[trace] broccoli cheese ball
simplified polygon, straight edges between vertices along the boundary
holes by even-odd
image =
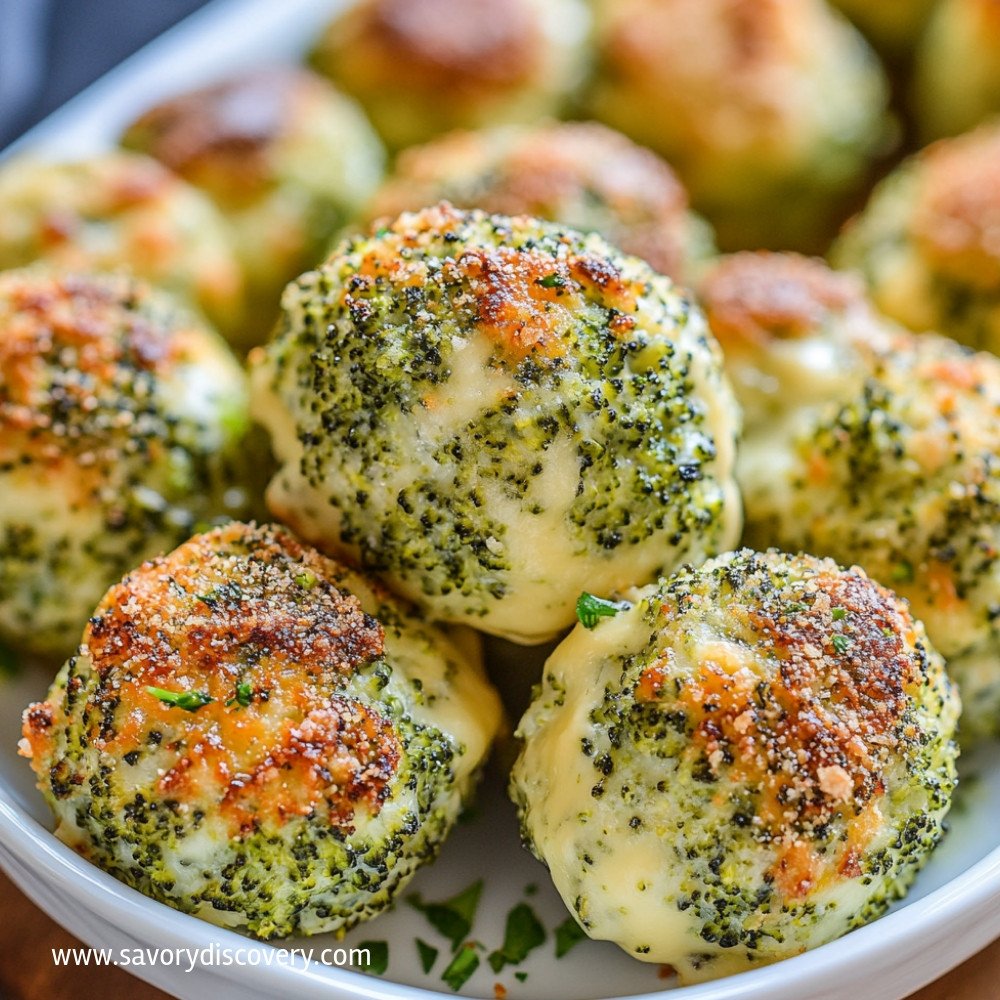
[[[905,604],[857,569],[843,570],[829,560],[745,550],[723,556],[633,594],[633,606],[573,631],[546,663],[542,687],[519,725],[524,746],[510,780],[526,843],[549,868],[556,887],[583,929],[593,938],[612,940],[640,960],[671,964],[684,982],[718,978],[802,953],[873,919],[901,897],[938,842],[956,778],[954,731],[960,703],[941,661]]]
[[[62,668],[45,700],[26,709],[22,745],[58,822],[56,836],[123,881],[160,901],[223,926],[243,927],[262,938],[345,929],[383,910],[419,865],[431,859],[454,821],[497,726],[500,706],[493,690],[444,635],[358,575],[304,547],[281,529],[235,523],[188,541],[171,554],[140,566],[106,594],[87,627],[81,648]]]
[[[963,132],[1000,113],[1000,4],[995,0],[940,0],[917,52],[915,68],[915,101],[918,120],[924,136],[932,138]]]
[[[0,639],[17,648],[62,658],[72,649],[92,608],[110,583],[138,560],[180,543],[197,523],[246,514],[255,507],[248,489],[247,396],[244,374],[222,340],[163,296],[124,276],[75,276],[16,269],[0,274]]]
[[[740,456],[740,474],[747,510],[747,539],[753,544],[804,550],[859,564],[872,576],[905,596],[948,663],[964,697],[963,736],[1000,731],[1000,388],[1000,360],[984,353],[974,354],[939,336],[902,334],[890,350],[873,358],[871,374],[852,395],[818,408],[795,423],[748,437]]]
[[[835,265],[862,271],[875,304],[882,312],[916,331],[935,329],[973,347],[1000,353],[1000,124],[987,126],[954,139],[939,141],[904,163],[877,186],[864,210],[849,223],[831,253]]]
[[[897,60],[911,49],[920,37],[937,0],[881,0],[873,3],[869,0],[831,0],[832,5],[848,16],[865,34],[881,52]]]
[[[69,271],[126,271],[176,295],[198,309],[228,335],[236,334],[242,321],[242,274],[228,226],[207,198],[152,159],[132,153],[116,152],[77,162],[49,163],[21,160],[0,166],[0,271],[41,261]]]
[[[870,351],[878,345],[888,347],[894,336],[893,328],[871,308],[858,276],[834,271],[820,260],[792,254],[761,251],[738,253],[721,259],[708,270],[700,287],[700,298],[711,330],[723,347],[726,369],[743,411],[747,433],[769,433],[775,422],[795,418],[801,409],[813,407],[823,400],[841,398],[860,386],[871,367]]]
[[[739,501],[731,475],[738,420],[718,352],[697,309],[665,278],[601,240],[532,219],[461,212],[444,204],[400,218],[374,235],[346,241],[318,271],[305,275],[285,292],[283,327],[255,368],[254,407],[283,466],[268,489],[269,507],[306,537],[380,573],[389,584],[441,620],[459,622],[526,643],[544,641],[571,623],[575,598],[584,587],[604,591],[646,582],[685,559],[698,559],[734,544],[740,525]]]
[[[603,0],[598,20],[600,67],[589,102],[595,116],[665,156],[690,190],[694,206],[709,216],[724,248],[763,247],[821,248],[837,216],[839,198],[856,186],[886,139],[887,84],[876,60],[857,31],[819,0]]]
[[[249,298],[243,343],[262,339],[274,324],[283,285],[319,260],[330,238],[370,195],[382,176],[382,147],[358,106],[321,78],[304,70],[286,67],[254,71],[169,100],[148,111],[124,133],[124,145],[150,154],[209,195],[233,225]]]
[[[587,4],[581,0],[356,0],[327,26],[312,56],[315,66],[361,103],[384,140],[396,150],[455,128],[472,128],[504,122],[529,122],[558,111],[583,75],[590,18]]]
[[[689,210],[686,192],[669,166],[650,151],[636,145],[622,135],[595,123],[570,122],[524,127],[506,126],[478,132],[455,132],[423,146],[403,151],[394,173],[376,195],[368,213],[372,217],[395,215],[446,200],[462,208],[476,208],[509,215],[530,215],[564,224],[579,230],[600,232],[610,243],[647,261],[655,270],[683,283],[691,279],[698,266],[713,253],[711,229]]]

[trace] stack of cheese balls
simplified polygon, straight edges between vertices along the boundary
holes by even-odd
[[[25,710],[22,743],[64,841],[129,885],[184,912],[264,938],[343,931],[386,910],[420,865],[434,858],[478,780],[504,714],[476,633],[531,647],[556,642],[518,727],[510,788],[525,845],[544,863],[578,927],[692,983],[791,957],[875,919],[906,891],[941,839],[957,776],[958,742],[1000,736],[1000,324],[1000,55],[989,2],[950,0],[865,4],[847,0],[353,0],[315,38],[306,67],[262,67],[168,98],[126,126],[119,150],[71,161],[0,164],[0,649],[61,667],[47,695]],[[921,150],[907,136],[947,137]]]

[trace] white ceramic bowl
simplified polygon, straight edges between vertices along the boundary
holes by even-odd
[[[508,970],[495,976],[485,961],[462,990],[467,996],[494,997],[494,983],[503,983],[511,999],[580,1000],[599,997],[650,996],[668,989],[673,1000],[899,1000],[976,952],[1000,933],[1000,777],[996,745],[986,745],[962,763],[966,783],[952,812],[952,830],[904,903],[882,919],[838,941],[781,964],[716,982],[677,990],[672,981],[659,978],[657,967],[637,962],[610,944],[585,941],[556,961],[551,937],[517,969],[529,974],[522,984]],[[89,945],[119,949],[188,949],[256,947],[260,958],[272,950],[147,899],[79,858],[52,836],[50,818],[26,762],[15,755],[21,708],[44,694],[50,677],[32,671],[0,683],[0,865],[36,904]],[[8,151],[37,151],[48,156],[76,156],[108,146],[131,118],[158,98],[253,64],[297,57],[340,0],[216,0],[73,100]],[[336,942],[332,937],[281,943],[318,949],[384,939],[390,946],[389,968],[382,978],[324,965],[221,966],[134,965],[129,970],[178,997],[248,1000],[269,997],[417,998],[450,993],[440,981],[443,957],[429,976],[421,970],[414,942],[417,935],[445,952],[446,944],[415,909],[404,904]],[[481,877],[486,885],[473,934],[491,948],[500,945],[506,914],[532,883],[539,887],[530,902],[550,931],[567,915],[541,866],[520,847],[514,813],[504,794],[502,775],[493,772],[485,783],[478,819],[460,826],[446,843],[439,861],[422,871],[410,888],[430,899],[444,899]],[[537,670],[533,654],[505,649],[511,671]],[[30,961],[48,961],[49,956],[31,955]]]

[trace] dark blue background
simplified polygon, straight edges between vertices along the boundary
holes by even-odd
[[[0,0],[0,82],[0,141],[1,148],[149,40],[203,4],[207,0]],[[16,47],[17,26],[29,23],[36,17],[38,22],[26,48]],[[4,39],[9,43],[5,52]]]

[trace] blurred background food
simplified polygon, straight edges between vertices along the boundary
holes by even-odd
[[[312,64],[360,102],[391,149],[400,149],[454,128],[469,128],[504,122],[530,122],[565,109],[583,79],[588,56],[589,8],[584,0],[373,0],[352,3],[326,27],[313,52]]]
[[[246,283],[246,318],[240,328],[240,344],[246,348],[267,338],[277,316],[277,304],[285,284],[319,260],[331,235],[356,213],[381,178],[384,156],[381,143],[358,107],[323,79],[301,68],[273,67],[245,73],[222,83],[175,97],[147,111],[127,129],[122,140],[125,147],[149,154],[208,195],[231,224]]]

